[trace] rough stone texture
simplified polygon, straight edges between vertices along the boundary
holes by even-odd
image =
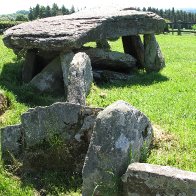
[[[36,51],[34,50],[28,50],[25,56],[25,61],[23,65],[22,72],[22,78],[23,82],[27,83],[31,81],[35,74],[36,60]]]
[[[21,153],[24,142],[23,139],[23,135],[22,126],[20,125],[17,125],[13,126],[9,126],[1,129],[1,143],[2,153],[2,157],[5,157],[5,159],[11,154],[17,154]]]
[[[82,50],[83,51],[90,57],[92,65],[93,68],[102,69],[116,70],[117,71],[119,70],[124,71],[122,70],[128,71],[133,69],[136,68],[136,59],[133,57],[131,55],[113,51],[108,51],[103,49],[95,48],[90,48]]]
[[[119,80],[124,81],[122,80],[126,81],[124,80],[129,80],[134,77],[131,75],[130,75],[123,73],[117,72],[106,70],[93,70],[93,77],[96,82],[113,82]]]
[[[30,85],[34,86],[35,88],[41,92],[54,92],[58,94],[62,94],[63,90],[63,76],[60,59],[61,58],[57,57],[51,62],[38,74],[31,80]]]
[[[88,94],[90,90],[91,85],[93,80],[93,76],[91,64],[91,60],[90,59],[86,53],[78,52],[80,53],[75,54],[72,61],[71,62],[69,67],[68,78],[68,83],[67,102],[83,105],[85,105],[86,101],[86,97]]]
[[[67,52],[63,53],[63,51],[60,55],[61,65],[63,73],[64,88],[65,92],[66,99],[67,99],[68,89],[68,78],[69,68],[74,56],[74,53],[72,52]]]
[[[8,106],[8,101],[6,97],[0,92],[0,115],[2,115],[4,113]]]
[[[109,45],[108,41],[103,39],[104,40],[98,40],[96,43],[96,47],[99,48],[106,49],[110,49],[110,45]]]
[[[82,195],[87,196],[92,195],[94,190],[96,195],[104,195],[106,189],[112,195],[117,194],[118,180],[125,172],[130,162],[135,162],[139,161],[142,148],[148,148],[151,142],[153,130],[151,125],[147,117],[139,111],[127,103],[122,101],[117,101],[98,114],[93,131],[88,151],[85,159],[85,163],[83,169],[83,190]],[[97,186],[97,190],[95,190]]]
[[[166,195],[170,196],[174,195],[179,196],[196,196],[196,173],[180,170],[172,167],[166,166],[151,165],[144,163],[132,163],[128,168],[126,172],[122,177],[124,193],[123,194],[124,196],[128,196],[132,195],[139,196]]]
[[[27,49],[36,48],[46,50],[56,50],[61,51],[65,49],[70,50],[74,48],[80,48],[83,44],[91,41],[95,41],[104,39],[130,35],[145,34],[162,33],[164,29],[165,25],[165,20],[154,13],[150,12],[139,12],[135,10],[129,9],[109,8],[111,9],[92,9],[88,11],[87,10],[68,15],[53,17],[46,18],[20,24],[9,29],[4,33],[4,41],[5,45],[11,48],[23,48]]]
[[[144,37],[144,66],[146,71],[149,72],[155,71],[157,72],[161,70],[165,65],[165,61],[159,46],[156,40],[155,35],[151,34],[145,34]]]
[[[124,52],[131,55],[136,59],[137,59],[137,67],[140,68],[144,68],[144,46],[139,35],[133,35],[131,36],[123,36],[122,39],[124,50]]]
[[[84,160],[90,140],[90,139],[97,114],[103,109],[86,107],[79,105],[68,103],[57,103],[46,107],[37,107],[28,111],[21,116],[21,120],[22,124],[14,126],[9,126],[1,130],[2,152],[3,160],[9,160],[10,158],[8,151],[17,157],[23,157],[25,167],[38,169],[42,168],[44,169],[57,168],[66,168],[70,166],[79,165],[80,170],[81,172]]]

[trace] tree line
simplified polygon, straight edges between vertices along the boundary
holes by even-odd
[[[73,5],[71,8],[71,9],[66,8],[63,4],[62,7],[57,7],[59,6],[55,3],[51,6],[53,7],[47,6],[42,6],[38,4],[34,7],[32,8],[30,7],[29,11],[28,18],[30,21],[40,18],[44,18],[53,16],[62,15],[66,15],[71,14],[75,12],[75,9]]]
[[[138,11],[150,11],[155,13],[159,15],[163,18],[167,20],[169,21],[167,22],[173,22],[175,23],[179,21],[185,22],[196,23],[196,13],[184,11],[182,10],[175,10],[174,8],[170,9],[164,9],[166,10],[155,8],[150,7],[146,8],[144,7],[143,9],[137,8]]]

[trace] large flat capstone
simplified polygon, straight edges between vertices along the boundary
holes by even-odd
[[[5,45],[11,48],[16,49],[20,49],[24,48],[27,49],[36,48],[46,50],[52,50],[61,51],[65,49],[67,50],[71,50],[75,48],[81,48],[82,45],[87,42],[101,40],[109,38],[115,38],[121,36],[135,35],[142,34],[155,34],[163,32],[165,25],[165,20],[154,13],[150,12],[144,12],[133,10],[132,8],[128,9],[123,9],[115,8],[105,9],[95,9],[87,11],[87,10],[79,12],[69,15],[53,17],[46,18],[24,23],[13,27],[7,30],[4,34],[4,41]]]

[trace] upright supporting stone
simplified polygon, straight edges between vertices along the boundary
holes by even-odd
[[[107,40],[98,40],[96,43],[96,47],[99,48],[106,49],[110,49],[110,46]]]
[[[131,36],[123,36],[122,39],[124,50],[124,52],[131,55],[137,59],[137,65],[139,68],[143,68],[144,66],[144,46],[139,35],[133,35]]]
[[[25,57],[25,61],[23,65],[22,74],[22,78],[23,82],[27,83],[31,81],[35,73],[36,61],[36,51],[34,50],[28,50]]]
[[[68,75],[68,87],[67,102],[83,105],[85,105],[86,100],[86,96],[87,96],[90,90],[90,87],[93,80],[93,77],[91,63],[90,59],[86,53],[78,52],[74,57],[70,65]]]
[[[161,70],[165,65],[164,57],[163,56],[160,48],[157,42],[154,34],[145,34],[144,37],[144,66],[147,72],[151,72],[153,71],[157,72]]]

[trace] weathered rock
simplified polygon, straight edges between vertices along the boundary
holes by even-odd
[[[93,77],[96,82],[113,82],[119,80],[124,81],[129,80],[134,77],[132,75],[123,73],[117,72],[106,70],[93,70]]]
[[[110,49],[110,46],[107,40],[98,40],[96,43],[96,47],[99,48],[106,49]]]
[[[63,89],[63,76],[60,59],[58,56],[56,59],[55,59],[51,62],[38,74],[31,80],[30,85],[31,85],[41,92],[49,92],[53,93],[62,94],[64,90]]]
[[[196,173],[180,170],[172,167],[166,166],[151,165],[144,163],[132,163],[128,168],[126,172],[122,177],[124,193],[123,194],[124,196],[135,195],[145,196],[158,195],[169,195],[167,196],[173,195],[192,196],[196,195]]]
[[[13,154],[15,155],[21,153],[24,143],[23,133],[22,126],[20,125],[16,125],[14,126],[9,126],[1,129],[1,144],[2,158],[3,156],[5,161],[6,160]]]
[[[155,71],[157,72],[161,70],[165,65],[165,61],[161,51],[159,45],[156,40],[155,35],[151,34],[145,34],[144,37],[144,66],[146,71],[149,72]]]
[[[135,10],[129,9],[109,8],[111,9],[96,9],[87,11],[83,11],[68,15],[53,17],[46,18],[20,24],[9,29],[5,31],[3,40],[4,40],[5,45],[11,48],[20,48],[31,49],[36,48],[46,50],[55,50],[62,51],[65,49],[66,51],[71,50],[75,48],[80,48],[83,44],[91,41],[95,41],[109,38],[113,38],[123,36],[133,35],[144,34],[162,33],[165,26],[165,22],[163,18],[160,17],[154,13],[150,12],[139,12]]]
[[[118,180],[125,172],[130,162],[134,162],[139,161],[142,148],[148,148],[151,142],[152,138],[152,133],[153,131],[150,123],[147,117],[139,111],[127,103],[122,101],[117,101],[98,114],[93,131],[88,151],[85,159],[85,163],[83,169],[83,196],[92,195],[93,192],[98,195],[103,195],[107,192],[109,195],[113,195],[117,194],[118,184]]]
[[[137,67],[142,68],[144,68],[144,46],[139,35],[133,35],[131,36],[123,36],[122,39],[124,50],[124,52],[131,55],[136,59],[137,59]]]
[[[8,106],[8,101],[6,97],[0,92],[0,115],[2,115],[4,113]]]
[[[83,105],[85,105],[86,101],[86,97],[88,94],[90,90],[91,85],[93,80],[93,77],[91,63],[90,59],[86,53],[83,53],[81,52],[74,55],[73,60],[72,60],[69,67],[68,80],[68,85],[67,90],[68,88],[67,97],[67,102]]]
[[[86,49],[81,50],[84,52],[90,57],[92,65],[93,68],[102,69],[116,70],[116,71],[120,70],[121,71],[128,71],[132,70],[136,68],[136,59],[133,57],[131,55],[113,51],[108,51],[103,49],[95,48],[90,48]]]
[[[57,103],[46,107],[37,107],[28,111],[21,116],[21,120],[22,124],[14,126],[9,126],[1,130],[2,154],[4,160],[10,159],[7,152],[11,152],[15,156],[24,158],[24,166],[33,169],[65,168],[78,166],[81,171],[89,143],[89,139],[91,136],[97,114],[103,109],[86,107],[79,105],[68,103]]]

